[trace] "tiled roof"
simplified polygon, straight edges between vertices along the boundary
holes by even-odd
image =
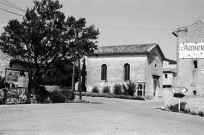
[[[176,68],[171,69],[173,68],[163,68],[163,72],[165,73],[169,72],[173,73],[177,73]]]
[[[151,44],[142,44],[130,45],[126,45],[110,46],[101,46],[97,48],[99,49],[95,51],[94,54],[142,54],[150,52],[153,48],[157,46],[157,44],[153,43]]]

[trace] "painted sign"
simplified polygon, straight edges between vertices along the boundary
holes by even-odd
[[[27,72],[23,72],[9,69],[6,69],[6,82],[12,83],[15,84],[19,87],[28,87],[28,74]]]
[[[204,43],[180,43],[179,46],[179,58],[204,58]]]
[[[188,91],[185,87],[177,87],[173,88],[173,93],[184,93]]]

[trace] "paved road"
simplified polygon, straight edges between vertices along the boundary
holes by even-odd
[[[115,99],[87,97],[83,97],[83,99],[91,101],[97,101],[90,103],[75,103],[53,104],[20,105],[14,105],[0,106],[0,135],[69,135],[129,135],[196,135],[204,135],[204,118],[202,117],[163,111],[159,109],[162,105],[162,101],[140,101],[120,99]]]

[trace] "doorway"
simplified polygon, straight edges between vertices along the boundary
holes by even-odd
[[[153,79],[153,96],[155,97],[156,96],[156,92],[158,84],[158,80],[157,79]]]
[[[156,97],[157,95],[157,90],[159,86],[159,76],[153,76],[153,96]]]

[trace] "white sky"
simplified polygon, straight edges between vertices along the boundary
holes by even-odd
[[[64,5],[61,11],[65,13],[66,16],[73,16],[77,18],[83,17],[86,18],[88,25],[94,24],[100,31],[99,40],[99,46],[110,45],[140,44],[143,43],[158,43],[160,46],[166,58],[176,60],[176,37],[171,33],[179,27],[189,25],[204,16],[204,0],[59,0],[60,3]],[[2,4],[7,1],[16,5],[26,10],[27,7],[31,8],[33,5],[33,0],[0,0],[0,8],[20,14],[24,16],[24,12],[17,10]],[[4,32],[2,26],[8,23],[9,20],[14,19],[22,20],[21,16],[16,15],[0,10],[0,33]]]

